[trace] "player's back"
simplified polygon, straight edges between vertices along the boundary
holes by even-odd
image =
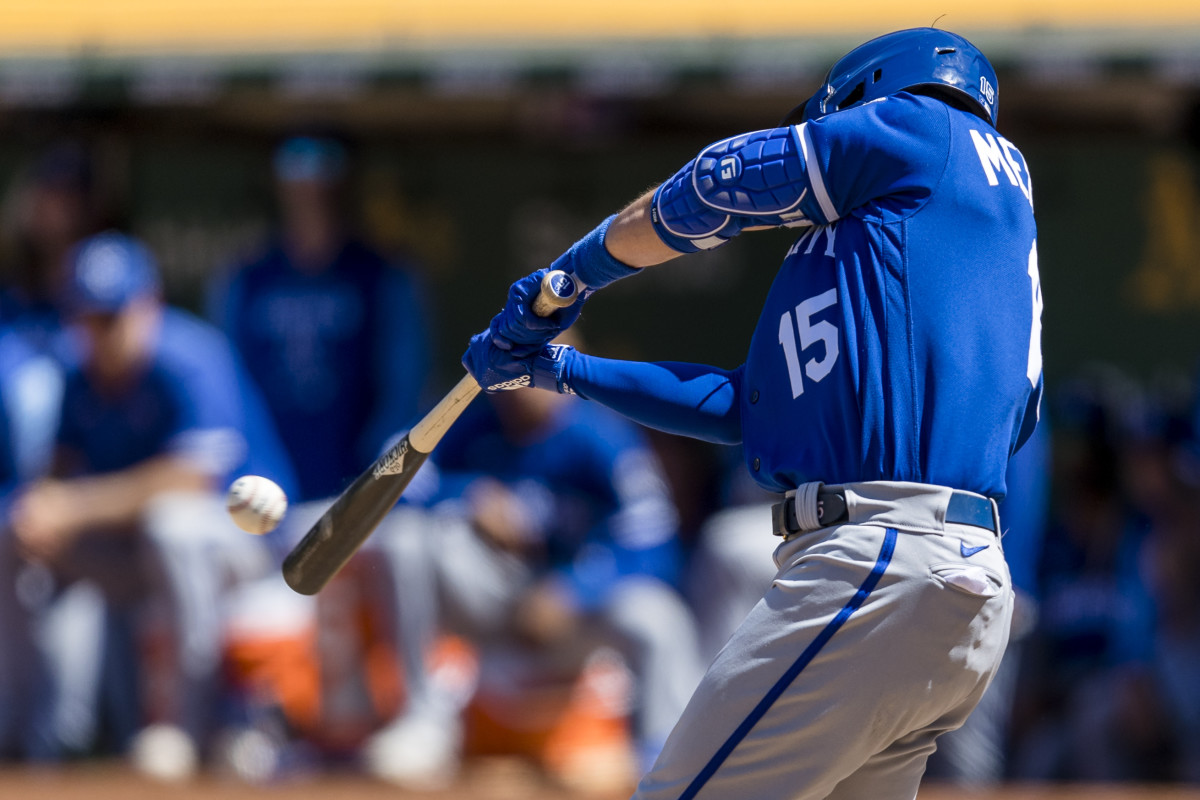
[[[951,140],[947,169],[929,204],[905,224],[913,363],[912,393],[919,433],[913,442],[920,450],[909,455],[934,482],[994,495],[1003,493],[1003,472],[1020,434],[1031,431],[1036,409],[1024,420],[1029,394],[1039,392],[1042,368],[1040,344],[1041,300],[1031,182],[1024,158],[1010,142],[973,115],[950,110]],[[977,452],[987,453],[987,467],[978,463]]]
[[[1040,298],[1028,172],[1021,154],[980,118],[935,99],[903,93],[801,125],[814,190],[830,223],[807,230],[790,250],[768,298],[746,365],[743,414],[747,460],[759,482],[780,490],[808,481],[904,480],[938,484],[1001,496],[1005,463],[1022,430],[1029,401],[1040,388]]]

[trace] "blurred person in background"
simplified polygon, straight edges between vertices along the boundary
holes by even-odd
[[[92,162],[84,147],[76,143],[60,143],[43,151],[13,188],[8,200],[7,217],[10,262],[6,266],[5,288],[0,294],[0,319],[17,327],[41,350],[53,350],[62,325],[58,300],[64,285],[66,255],[73,245],[85,236],[99,232],[102,222],[96,196]]]
[[[1130,425],[1141,407],[1142,395],[1128,379],[1106,370],[1081,376],[1066,386],[1056,404],[1055,448],[1051,516],[1035,576],[1042,593],[1037,625],[1027,640],[1018,715],[1015,724],[1012,776],[1023,780],[1146,781],[1166,779],[1170,731],[1165,721],[1162,695],[1152,670],[1156,634],[1155,601],[1145,565],[1151,525],[1142,501],[1163,497],[1160,468],[1129,481],[1153,462],[1142,447],[1149,442]],[[1135,453],[1141,466],[1130,470]]]
[[[40,152],[11,188],[5,202],[3,285],[0,289],[0,322],[6,331],[1,349],[13,352],[0,356],[13,365],[2,390],[13,420],[14,445],[19,475],[27,480],[39,476],[49,464],[62,389],[63,369],[76,344],[65,331],[58,302],[65,278],[65,258],[71,247],[86,235],[98,233],[103,215],[96,190],[92,160],[82,144],[64,141]]]
[[[50,678],[50,686],[35,686],[53,708],[55,694],[72,690],[55,679],[95,677],[100,643],[119,659],[117,681],[137,681],[119,714],[126,725],[143,726],[130,743],[136,766],[160,778],[184,778],[196,768],[199,749],[213,721],[221,654],[223,598],[230,586],[271,569],[266,541],[235,529],[224,509],[223,490],[230,478],[244,472],[268,476],[291,489],[290,468],[260,400],[226,339],[209,325],[163,303],[159,275],[152,255],[139,241],[115,232],[84,239],[69,255],[62,299],[64,315],[80,333],[82,360],[68,370],[50,475],[20,488],[6,515],[2,557],[5,630],[18,633],[17,646],[36,644],[28,631],[44,607],[55,604],[65,588],[85,579],[98,587],[107,610],[104,642],[97,642],[101,632],[77,624],[63,635],[78,635],[65,650],[73,665],[70,670],[51,663],[34,672]],[[38,587],[15,585],[14,573],[22,563],[36,566],[42,578]],[[82,743],[46,741],[40,755],[50,758]],[[43,650],[32,646],[26,658],[47,658]]]
[[[208,315],[231,339],[261,391],[298,476],[298,489],[277,536],[291,544],[297,542],[337,496],[417,413],[427,379],[430,347],[426,324],[428,307],[411,263],[387,259],[359,238],[351,208],[352,164],[346,145],[335,138],[301,135],[285,138],[274,151],[272,172],[279,217],[278,229],[256,254],[234,265],[211,284]],[[391,592],[350,569],[335,584],[317,598],[309,667],[321,675],[312,702],[322,750],[344,751],[387,716],[386,704],[360,686],[366,656],[357,648],[374,649],[373,632],[355,629],[362,614],[376,620],[391,613]],[[259,588],[255,606],[286,609],[294,605],[291,590],[276,581]],[[423,693],[411,685],[422,680],[423,652],[399,652],[410,693]],[[285,632],[263,613],[253,640],[266,643]],[[262,733],[261,722],[250,718],[237,737],[251,741]],[[364,548],[370,552],[385,535],[389,520]],[[354,561],[369,571],[369,555]]]
[[[1126,456],[1126,473],[1132,503],[1144,511],[1150,525],[1145,550],[1144,567],[1155,607],[1155,629],[1151,669],[1170,741],[1168,778],[1200,785],[1200,586],[1194,578],[1200,571],[1200,393],[1194,385],[1185,407],[1167,407],[1154,435],[1141,438]]]
[[[660,468],[643,435],[633,425],[605,409],[543,392],[516,392],[492,397],[469,408],[435,451],[436,477],[425,476],[426,501],[433,509],[423,521],[396,526],[380,543],[391,555],[396,573],[402,627],[398,636],[408,648],[427,652],[429,645],[419,640],[439,626],[465,637],[479,648],[485,673],[493,657],[577,671],[601,644],[620,652],[633,676],[633,738],[643,767],[652,762],[701,675],[694,618],[676,589],[682,573],[676,514]],[[404,785],[454,771],[461,732],[455,706],[436,697],[436,689],[428,699],[411,698],[407,712],[369,741],[365,756],[372,773]]]
[[[59,143],[39,153],[11,186],[4,205],[4,282],[0,290],[0,405],[5,413],[5,462],[13,468],[4,472],[11,486],[41,478],[50,466],[67,362],[74,358],[77,343],[63,326],[58,304],[65,279],[65,260],[70,247],[85,234],[95,230],[99,214],[91,161],[84,147],[76,143]],[[81,750],[94,735],[93,698],[96,678],[86,660],[70,656],[85,649],[80,643],[103,625],[103,609],[93,585],[82,580],[60,591],[54,603],[39,607],[32,627],[8,625],[0,634],[0,640],[11,643],[35,634],[47,661],[60,672],[46,679],[59,688],[40,697],[28,690],[43,678],[37,675],[38,662],[25,656],[32,648],[31,640],[0,654],[0,705],[5,709],[0,724],[0,751],[37,759],[54,756],[63,749]],[[5,577],[22,590],[22,600],[31,604],[46,580],[37,564],[15,564]]]
[[[725,460],[721,481],[721,508],[707,518],[701,527],[689,562],[686,583],[688,599],[697,616],[703,655],[706,661],[711,661],[750,611],[762,598],[778,571],[772,556],[777,543],[758,534],[771,520],[771,507],[775,498],[751,480],[743,468],[743,450],[739,447],[725,448]]]
[[[330,501],[377,456],[385,441],[413,420],[427,378],[429,346],[426,329],[426,306],[409,265],[390,263],[356,237],[346,211],[350,162],[345,146],[333,139],[301,136],[286,139],[275,151],[273,170],[281,223],[279,232],[258,255],[236,266],[213,285],[209,314],[232,339],[265,397],[299,477],[299,501]]]

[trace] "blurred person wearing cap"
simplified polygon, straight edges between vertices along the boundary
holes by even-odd
[[[377,454],[384,442],[414,419],[426,380],[429,348],[425,321],[426,311],[411,265],[390,262],[358,239],[346,214],[350,162],[346,148],[333,139],[300,136],[286,139],[275,151],[273,170],[281,227],[257,255],[235,266],[213,284],[209,314],[232,339],[262,390],[295,466],[300,484],[299,501],[322,501],[336,496]]]
[[[3,592],[22,595],[0,607],[25,619],[7,619],[2,631],[27,630],[64,589],[81,580],[95,584],[106,603],[106,632],[134,630],[138,644],[156,643],[156,663],[132,668],[141,708],[125,709],[133,729],[144,725],[130,743],[138,767],[161,778],[183,778],[196,768],[198,750],[210,725],[220,664],[223,601],[231,586],[273,571],[268,539],[248,536],[235,527],[224,510],[223,491],[231,478],[244,473],[266,475],[291,491],[291,468],[256,391],[226,338],[211,326],[163,302],[159,275],[151,252],[136,239],[110,231],[81,241],[68,256],[61,301],[64,317],[79,333],[82,355],[68,367],[54,455],[49,475],[20,488],[6,517],[0,568]],[[53,707],[67,680],[97,680],[99,652],[82,646],[58,659],[35,649],[29,657],[46,659],[43,709]],[[55,758],[92,743],[59,741],[53,723],[41,724],[38,757]],[[36,565],[41,575],[41,590],[23,592],[8,578],[21,564]],[[75,710],[75,714],[94,717],[94,707]]]
[[[260,388],[296,472],[299,489],[277,535],[295,543],[340,493],[418,413],[428,370],[427,304],[411,263],[386,258],[358,238],[350,209],[351,157],[345,146],[333,138],[294,135],[276,146],[271,167],[279,216],[279,229],[251,256],[227,269],[211,284],[208,315],[231,339]],[[344,702],[354,689],[331,681],[321,687],[322,732],[370,729],[391,712],[375,703]],[[347,653],[328,654],[321,643],[336,637],[340,631],[325,631],[332,636],[319,635],[312,661],[324,676],[338,672],[331,660],[353,658]],[[384,619],[393,612],[387,590],[371,591],[361,600],[372,619]],[[405,674],[420,679],[424,653],[400,652]],[[335,591],[324,592],[319,620],[334,615]],[[389,534],[387,521],[364,548],[370,552]],[[374,563],[366,552],[353,563]],[[406,689],[421,694],[410,677]]]

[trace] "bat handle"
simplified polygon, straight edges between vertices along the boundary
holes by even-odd
[[[558,309],[565,308],[573,304],[577,298],[581,287],[580,282],[571,275],[561,270],[552,270],[545,275],[541,281],[539,294],[532,303],[532,309],[538,317],[547,317]]]

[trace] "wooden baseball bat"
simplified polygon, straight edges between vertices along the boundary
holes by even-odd
[[[286,583],[299,594],[315,595],[348,561],[394,506],[420,467],[450,427],[481,390],[475,379],[468,374],[395,445],[387,450],[344,491],[284,559],[282,570]],[[578,282],[562,271],[552,271],[543,278],[539,295],[532,304],[535,313],[543,317],[573,303],[578,293]]]

